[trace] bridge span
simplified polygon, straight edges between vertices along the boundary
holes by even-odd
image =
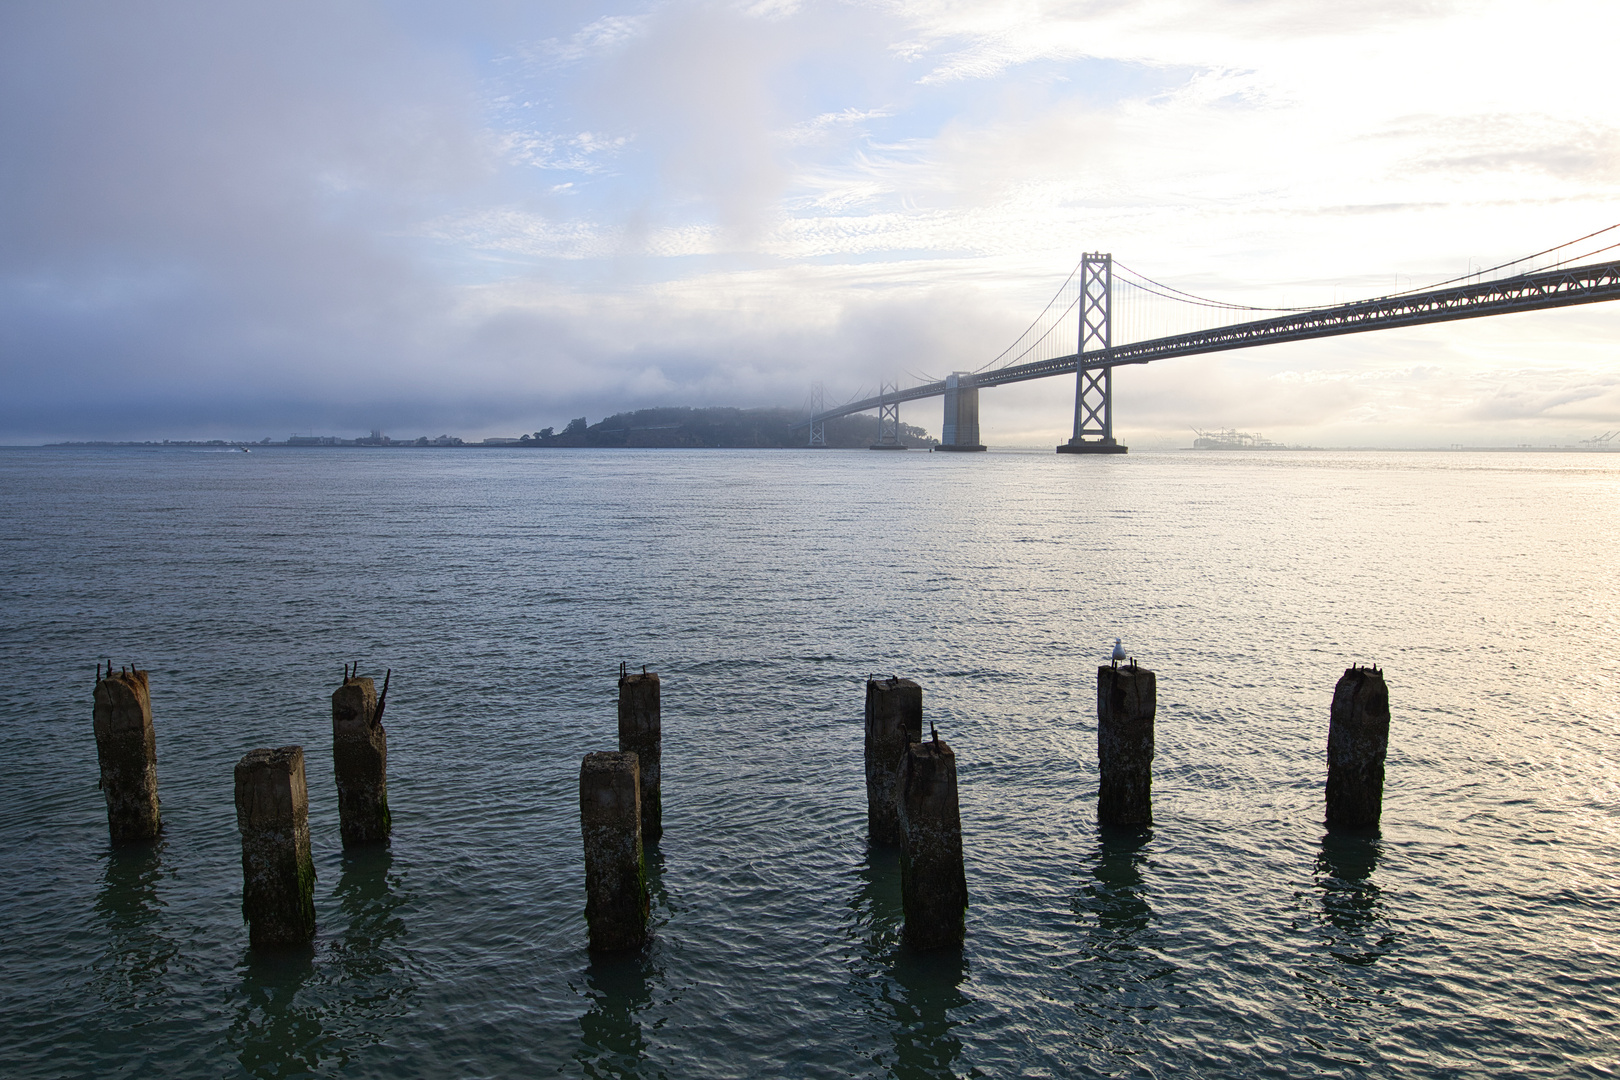
[[[1271,344],[1620,299],[1620,260],[1525,273],[1494,280],[1392,295],[1119,345],[1112,345],[1113,260],[1111,254],[1085,254],[1080,269],[1078,348],[1075,353],[973,373],[957,372],[944,379],[881,394],[816,412],[797,427],[810,427],[814,446],[819,425],[832,418],[877,409],[895,424],[883,426],[882,442],[892,444],[900,402],[943,396],[945,411],[940,451],[982,451],[978,429],[978,391],[982,388],[1073,373],[1077,376],[1073,437],[1055,449],[1060,453],[1124,453],[1128,449],[1113,438],[1111,393],[1112,368],[1171,358]]]

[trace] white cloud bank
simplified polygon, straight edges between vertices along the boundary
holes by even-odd
[[[1620,14],[1601,3],[1342,3],[1193,0],[1174,3],[557,4],[537,9],[282,5],[257,10],[201,3],[8,5],[0,17],[0,330],[0,439],[286,434],[287,430],[506,433],[648,404],[799,404],[815,379],[836,399],[900,376],[980,367],[1023,329],[1084,250],[1108,250],[1136,269],[1195,292],[1259,304],[1325,303],[1451,277],[1620,221],[1620,93],[1608,75]],[[1235,426],[1317,445],[1568,441],[1620,424],[1615,311],[1597,307],[1325,340],[1120,371],[1116,423],[1128,442],[1184,444],[1190,427]],[[1048,445],[1066,434],[1068,388],[1042,384],[984,392],[989,440]],[[937,430],[936,404],[908,405],[905,418]]]

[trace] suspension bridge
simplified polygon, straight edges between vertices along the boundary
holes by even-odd
[[[813,394],[809,418],[796,426],[809,429],[810,446],[824,446],[827,419],[878,409],[880,438],[874,449],[899,449],[899,404],[924,398],[944,397],[944,416],[939,451],[980,451],[978,391],[986,387],[1071,374],[1076,376],[1073,434],[1056,452],[1075,454],[1121,454],[1128,450],[1114,438],[1112,396],[1114,367],[1271,344],[1620,299],[1620,261],[1588,261],[1620,246],[1617,242],[1593,248],[1593,242],[1619,228],[1620,223],[1544,251],[1431,286],[1342,304],[1297,308],[1265,308],[1213,300],[1168,286],[1130,270],[1104,253],[1087,253],[1034,323],[1008,349],[979,369],[904,388],[884,385],[878,394],[827,409],[818,388]],[[1177,321],[1207,324],[1164,334],[1165,323]]]

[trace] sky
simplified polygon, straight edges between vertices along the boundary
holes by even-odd
[[[73,439],[284,438],[291,434],[496,437],[652,405],[805,406],[817,382],[830,402],[986,364],[1024,331],[1086,251],[1103,251],[1153,279],[1199,294],[1264,306],[1328,303],[1424,285],[1528,254],[1620,222],[1620,84],[1612,76],[1620,7],[1586,0],[1154,0],[1059,3],[926,0],[364,3],[17,0],[0,10],[0,444]],[[1573,443],[1620,427],[1620,305],[1606,304],[1281,345],[1120,369],[1115,375],[1115,433],[1135,447],[1188,446],[1194,429],[1233,427],[1294,443],[1379,446]],[[982,391],[982,438],[993,445],[1052,445],[1070,434],[1072,377]],[[901,419],[940,432],[940,401],[904,405]]]

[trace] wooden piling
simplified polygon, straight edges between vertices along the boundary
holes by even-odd
[[[1337,682],[1331,703],[1326,792],[1327,823],[1333,827],[1374,827],[1380,822],[1390,717],[1388,690],[1381,669],[1353,666]]]
[[[1142,827],[1153,825],[1151,792],[1156,702],[1156,680],[1154,672],[1136,666],[1133,661],[1128,665],[1098,667],[1098,749],[1099,771],[1098,820],[1103,825]]]
[[[315,875],[311,852],[304,754],[299,746],[252,750],[235,766],[235,795],[238,824],[242,839],[243,889],[243,913],[250,926],[250,943],[254,949],[275,950],[309,945],[315,933],[313,890]]]
[[[113,673],[109,662],[106,675],[99,673],[93,694],[93,723],[100,769],[100,785],[106,801],[110,839],[115,844],[147,842],[155,839],[162,830],[156,771],[155,735],[150,704],[148,672],[134,669]]]
[[[895,801],[896,783],[902,759],[908,746],[922,738],[922,689],[915,681],[891,677],[885,680],[867,679],[865,702],[865,773],[868,804],[869,839],[874,843],[894,845],[902,842]]]
[[[904,913],[903,941],[912,948],[924,951],[962,945],[965,935],[965,912],[968,905],[963,855],[954,751],[936,737],[911,744],[901,758],[895,803],[901,839],[902,902]]]
[[[387,739],[381,716],[386,695],[380,702],[372,677],[347,676],[332,696],[333,753],[342,839],[345,846],[387,841],[392,830],[387,797]]]
[[[580,773],[580,807],[586,874],[586,916],[591,950],[613,952],[637,949],[646,941],[649,904],[641,830],[639,762],[634,752],[598,752],[585,755]]]
[[[641,832],[644,845],[656,844],[662,835],[661,814],[661,688],[658,673],[627,673],[622,665],[619,682],[618,715],[619,750],[636,754],[639,768]]]

